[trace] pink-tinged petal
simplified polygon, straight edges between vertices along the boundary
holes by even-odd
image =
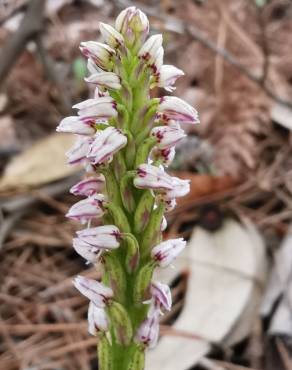
[[[88,197],[93,195],[103,190],[105,182],[105,179],[103,175],[99,174],[97,176],[93,177],[89,177],[79,182],[72,187],[71,186],[70,192],[75,195],[78,196],[84,196]]]
[[[116,104],[114,100],[109,96],[105,96],[95,99],[89,99],[80,103],[74,105],[73,108],[79,109],[78,114],[83,120],[87,119],[106,120],[113,117],[117,116]]]
[[[109,300],[113,297],[113,293],[112,289],[97,281],[81,276],[77,276],[73,281],[74,286],[87,298],[94,303],[97,307],[101,308],[105,308]]]
[[[162,307],[166,310],[169,311],[171,310],[172,302],[171,292],[169,286],[165,284],[158,282],[152,282],[151,285],[150,290],[155,306],[159,308]]]
[[[158,107],[158,117],[161,121],[165,121],[166,123],[170,120],[174,120],[181,123],[186,123],[195,124],[199,123],[198,112],[190,105],[181,99],[177,97],[171,96],[165,96],[160,99],[160,103]]]
[[[115,55],[115,50],[113,49],[109,46],[108,45],[93,41],[89,41],[85,42],[81,42],[80,47],[80,49],[84,56],[93,60],[98,67],[104,70],[107,70],[111,65],[111,60],[113,55]]]
[[[98,72],[93,74],[86,78],[85,79],[86,82],[92,83],[104,88],[111,89],[119,89],[121,88],[120,79],[118,75],[112,72]]]
[[[102,308],[97,307],[93,302],[89,302],[88,313],[88,331],[91,335],[96,336],[101,330],[101,332],[105,332],[109,330],[109,323],[105,310]]]
[[[141,343],[150,348],[154,348],[156,346],[159,336],[159,324],[158,313],[153,312],[153,315],[142,322],[142,323],[138,329],[137,333],[135,338],[138,343]]]
[[[94,247],[101,249],[115,249],[119,247],[121,234],[119,229],[113,225],[107,225],[91,228],[85,229],[77,232],[78,238],[82,241]]]
[[[102,217],[104,213],[104,208],[105,198],[103,194],[97,194],[82,200],[76,203],[71,207],[66,215],[69,218],[80,222],[83,224],[94,218],[98,217]]]
[[[107,24],[100,22],[99,24],[99,28],[103,38],[105,42],[109,44],[111,47],[115,48],[119,46],[124,44],[124,37],[114,28],[108,24]]]
[[[105,163],[110,162],[114,154],[117,152],[127,144],[127,137],[118,129],[111,126],[100,132],[98,132],[93,143],[92,144],[87,156],[91,163],[97,165]]]
[[[84,242],[80,239],[78,238],[74,238],[73,241],[73,247],[78,254],[82,257],[88,262],[93,264],[97,263],[102,252],[102,250],[92,246]]]
[[[86,156],[93,140],[91,137],[79,137],[78,139],[73,146],[66,154],[66,155],[68,159],[68,163],[71,164],[88,163],[88,160]]]
[[[160,267],[166,267],[170,265],[173,261],[181,252],[185,247],[187,243],[181,238],[177,238],[179,239],[171,239],[163,242],[159,244],[152,249],[151,254],[152,258],[157,262]]]
[[[157,142],[156,146],[160,149],[164,149],[169,148],[176,145],[179,142],[186,136],[185,132],[180,127],[170,126],[157,126],[152,129],[150,135],[155,138],[156,138]]]
[[[94,135],[96,131],[94,127],[95,123],[94,121],[90,120],[83,120],[79,117],[75,116],[70,116],[72,117],[67,117],[63,119],[57,127],[56,130],[58,132],[70,133],[82,135]]]

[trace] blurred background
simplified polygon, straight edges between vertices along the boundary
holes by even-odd
[[[199,111],[201,124],[187,129],[190,136],[179,146],[171,172],[192,180],[190,194],[180,200],[176,209],[169,216],[165,237],[185,237],[189,241],[187,251],[177,260],[175,269],[161,273],[159,278],[171,284],[174,303],[172,311],[163,317],[161,324],[161,338],[156,349],[149,353],[147,370],[287,370],[292,369],[292,240],[291,232],[292,204],[292,165],[291,150],[292,104],[292,2],[288,0],[152,0],[145,1],[108,0],[0,0],[0,272],[0,370],[90,370],[98,367],[95,357],[96,338],[88,336],[86,320],[87,302],[72,286],[71,278],[80,272],[97,279],[101,274],[85,264],[73,251],[71,241],[78,224],[64,218],[64,213],[76,200],[67,191],[82,175],[82,169],[67,167],[64,153],[72,145],[72,136],[55,134],[55,127],[63,117],[71,114],[71,105],[88,97],[92,93],[82,79],[87,75],[85,59],[81,56],[78,46],[81,40],[99,40],[98,23],[102,21],[112,24],[118,13],[125,7],[134,5],[141,8],[150,18],[153,33],[164,33],[165,64],[175,64],[187,74],[180,79],[174,94],[186,100]],[[164,92],[157,89],[153,93],[159,97]]]

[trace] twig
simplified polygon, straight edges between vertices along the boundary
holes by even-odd
[[[188,35],[190,36],[215,53],[219,55],[227,62],[234,67],[250,80],[256,84],[272,99],[276,102],[292,109],[292,103],[276,95],[272,89],[265,85],[262,80],[262,76],[258,76],[248,70],[235,56],[225,49],[217,46],[213,41],[209,40],[203,32],[193,25],[188,22],[177,19],[161,12],[157,12],[157,10],[153,8],[139,4],[140,8],[151,16],[152,16],[164,21],[164,29],[183,35]],[[124,0],[114,0],[115,4],[120,8],[135,5],[132,1]]]
[[[0,84],[2,84],[8,75],[9,72],[14,64],[20,56],[28,41],[35,37],[38,33],[42,31],[43,23],[43,13],[45,4],[45,0],[31,0],[28,6],[27,11],[22,21],[18,30],[13,35],[2,49],[2,57],[0,60]]]

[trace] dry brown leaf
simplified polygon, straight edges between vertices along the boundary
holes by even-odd
[[[227,220],[221,229],[215,232],[210,232],[200,227],[196,227],[185,251],[182,256],[177,259],[180,270],[187,267],[189,271],[188,287],[183,309],[173,328],[206,339],[204,340],[176,337],[162,337],[156,349],[150,352],[146,369],[157,370],[163,368],[170,370],[185,370],[198,363],[199,359],[207,353],[210,347],[210,343],[224,343],[230,345],[236,343],[246,337],[251,329],[257,309],[257,305],[261,296],[261,286],[264,282],[264,269],[266,264],[263,241],[253,226],[249,224],[245,227],[233,220]],[[168,276],[173,279],[173,274]],[[242,317],[242,325],[239,324]]]
[[[64,153],[68,150],[73,143],[75,139],[73,135],[61,134],[52,134],[52,135],[39,141],[34,145],[16,157],[8,164],[0,181],[0,191],[11,189],[28,188],[34,187],[58,180],[70,175],[77,171],[76,167],[67,165]]]

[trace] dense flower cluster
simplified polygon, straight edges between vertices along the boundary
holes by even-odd
[[[92,41],[82,42],[80,46],[81,51],[88,60],[89,75],[85,80],[95,86],[94,97],[72,106],[77,110],[77,115],[62,119],[56,131],[76,134],[77,141],[67,155],[69,164],[82,164],[88,173],[87,177],[71,188],[71,193],[85,198],[72,205],[66,216],[88,226],[78,232],[72,243],[75,251],[89,263],[101,262],[104,267],[104,276],[101,282],[79,276],[74,280],[74,285],[89,301],[88,318],[89,332],[99,337],[98,349],[100,368],[110,369],[117,358],[122,359],[121,348],[126,347],[131,349],[132,356],[121,363],[120,369],[144,369],[144,348],[155,346],[159,335],[159,316],[163,310],[171,310],[171,296],[169,286],[152,280],[155,267],[168,267],[186,245],[183,238],[163,241],[161,231],[167,227],[164,213],[172,210],[176,204],[175,198],[185,196],[189,191],[189,181],[168,175],[163,168],[170,164],[175,154],[175,145],[186,136],[179,123],[195,124],[199,122],[196,110],[178,97],[166,96],[159,98],[150,98],[150,90],[157,86],[173,92],[175,81],[185,73],[172,65],[163,65],[162,34],[148,37],[149,23],[145,14],[133,6],[121,12],[116,20],[115,27],[100,22],[100,30],[104,43]],[[100,218],[104,226],[100,226]]]

